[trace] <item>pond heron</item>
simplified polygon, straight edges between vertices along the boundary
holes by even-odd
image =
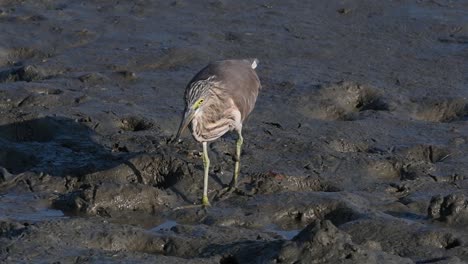
[[[236,188],[239,173],[241,149],[243,143],[242,130],[242,124],[245,119],[253,109],[261,86],[259,79],[255,71],[258,63],[258,59],[243,59],[239,60],[224,60],[211,63],[196,74],[187,86],[185,93],[185,109],[183,119],[178,130],[176,141],[180,136],[190,123],[192,134],[195,140],[202,143],[203,149],[204,179],[204,186],[202,200],[202,205],[206,206],[210,205],[207,193],[208,191],[208,178],[210,162],[207,147],[208,142],[214,141],[229,131],[236,130],[238,137],[236,144],[236,151],[234,173],[232,180],[230,184],[230,188]]]

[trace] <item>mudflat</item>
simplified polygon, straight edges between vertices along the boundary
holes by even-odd
[[[436,263],[467,263],[468,257],[468,2],[443,0],[419,1],[223,1],[4,1],[0,6],[0,262],[5,263]],[[201,146],[187,133],[176,143],[172,142],[182,117],[185,86],[195,73],[211,61],[231,58],[259,58],[257,71],[263,86],[254,109],[243,127],[244,142],[238,191],[223,197],[220,192],[230,180],[234,171],[235,135],[227,135],[209,145],[211,164],[209,191],[212,207],[186,207],[200,202],[203,184]]]

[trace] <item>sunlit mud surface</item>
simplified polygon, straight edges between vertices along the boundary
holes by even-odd
[[[360,0],[338,1],[29,1],[0,1],[0,263],[439,263],[468,263],[468,1],[374,1]],[[228,135],[210,144],[211,166],[209,184],[210,208],[189,206],[199,204],[203,187],[201,147],[187,132],[178,143],[171,143],[182,116],[185,85],[197,71],[213,60],[252,57],[260,59],[257,71],[263,86],[255,109],[243,126],[244,144],[238,190],[229,195],[221,195],[221,191],[231,179],[234,167],[235,135]]]

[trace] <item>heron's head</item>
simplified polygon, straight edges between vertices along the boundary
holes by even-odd
[[[200,96],[196,98],[193,98],[193,100],[188,101],[184,112],[184,116],[178,130],[175,140],[177,140],[180,136],[185,130],[193,119],[202,109],[204,104],[207,99],[205,96]]]

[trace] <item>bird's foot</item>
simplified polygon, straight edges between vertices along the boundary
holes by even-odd
[[[246,192],[238,188],[234,185],[230,185],[218,191],[218,192],[213,199],[217,201],[219,201],[224,200],[228,198],[233,194],[235,194],[243,196],[250,196]]]
[[[202,206],[208,207],[212,206],[211,205],[207,196],[203,196],[202,201]]]
[[[209,201],[208,197],[204,196],[202,199],[202,204],[198,204],[182,206],[177,207],[173,209],[174,211],[177,210],[188,209],[197,208],[208,209],[206,208],[211,207],[211,205]]]
[[[210,207],[212,206],[209,203],[208,205],[202,204],[192,204],[194,205],[179,206],[175,208],[171,209],[174,211],[180,210],[189,209],[199,208],[205,210]]]

